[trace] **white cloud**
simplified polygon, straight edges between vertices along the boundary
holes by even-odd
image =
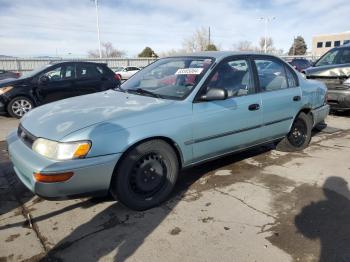
[[[311,35],[339,32],[349,30],[348,23],[348,15],[350,11],[350,5],[344,0],[320,0],[316,2],[312,0],[295,1],[289,0],[272,0],[268,1],[258,0],[246,2],[242,0],[172,0],[120,0],[116,1],[106,0],[99,0],[100,4],[101,30],[101,41],[111,41],[114,46],[125,51],[131,56],[135,55],[146,46],[150,46],[157,52],[180,48],[184,38],[190,35],[197,28],[202,26],[211,27],[213,41],[224,49],[229,49],[236,41],[247,40],[257,44],[260,37],[264,34],[263,24],[257,19],[262,16],[275,16],[276,20],[269,24],[269,34],[273,37],[276,47],[287,50],[291,44],[294,35],[303,35],[311,47]],[[86,55],[88,50],[97,48],[95,7],[93,2],[88,0],[74,1],[63,0],[59,1],[53,1],[35,0],[31,1],[19,0],[0,0],[0,23],[2,27],[0,34],[0,50],[1,54],[32,56],[37,55],[66,55],[70,53],[74,55]]]

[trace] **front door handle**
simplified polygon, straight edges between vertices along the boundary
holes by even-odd
[[[259,110],[260,109],[260,105],[258,104],[253,104],[249,105],[248,109],[251,111]]]
[[[301,99],[301,97],[299,96],[294,96],[293,99],[293,101],[300,101]]]

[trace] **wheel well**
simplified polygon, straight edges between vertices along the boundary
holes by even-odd
[[[6,107],[12,100],[17,98],[20,97],[24,97],[30,100],[31,100],[34,105],[35,106],[36,106],[36,102],[34,98],[27,94],[19,94],[17,95],[16,95],[12,97],[9,99],[7,105],[6,103]]]
[[[304,108],[300,110],[298,114],[298,116],[301,112],[305,113],[305,114],[310,116],[312,120],[312,124],[314,120],[313,115],[311,111],[311,108]]]
[[[121,156],[115,168],[115,171],[119,165],[120,164],[122,159],[127,155],[127,153],[140,144],[152,140],[162,140],[164,141],[172,147],[177,156],[178,161],[180,169],[182,168],[183,160],[182,152],[181,151],[176,142],[175,142],[171,139],[167,137],[159,136],[155,136],[157,137],[150,137],[139,141],[134,144],[127,149]]]

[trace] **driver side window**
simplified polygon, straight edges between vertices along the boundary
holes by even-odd
[[[237,97],[251,94],[255,93],[254,85],[252,80],[252,76],[251,69],[247,60],[243,59],[239,60],[233,60],[226,62],[220,64],[211,78],[209,82],[207,87],[207,91],[211,88],[221,88],[226,89],[229,97]]]
[[[63,72],[62,67],[58,67],[54,69],[45,73],[44,76],[48,77],[48,78],[50,82],[61,81],[63,78],[63,74],[62,74]]]

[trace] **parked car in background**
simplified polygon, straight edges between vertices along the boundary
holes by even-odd
[[[3,70],[0,70],[0,80],[2,80],[10,78],[18,78],[20,77],[20,73]]]
[[[302,72],[306,69],[312,66],[311,62],[309,60],[302,58],[295,58],[290,61],[287,62],[294,67],[297,71]]]
[[[285,62],[275,56],[246,53],[222,52],[203,52],[186,56],[171,57],[158,60],[142,70],[116,90],[63,100],[36,108],[23,117],[18,130],[10,134],[7,140],[9,154],[17,175],[24,184],[37,195],[49,198],[65,197],[84,194],[105,194],[109,192],[124,205],[136,210],[144,210],[158,205],[168,197],[175,184],[181,169],[195,165],[234,152],[268,143],[276,142],[278,149],[286,151],[299,151],[307,147],[311,138],[311,130],[328,115],[329,107],[325,102],[326,88],[322,82],[306,80]],[[274,63],[274,71],[257,69],[257,63]],[[177,81],[162,81],[173,76]]]
[[[334,48],[329,51],[324,55],[310,68],[305,70],[305,74],[308,79],[314,79],[322,81],[327,85],[328,89],[328,96],[327,100],[332,109],[336,111],[350,111],[350,44],[349,44]]]
[[[121,78],[119,79],[125,80],[129,79],[132,76],[139,71],[140,71],[140,68],[138,67],[129,66],[122,69],[123,70],[115,71],[115,74],[119,76]]]
[[[51,102],[75,96],[88,94],[115,88],[120,85],[120,79],[105,64],[85,62],[62,62],[60,63],[50,64],[23,75],[19,78],[15,80],[14,79],[4,80],[0,82],[0,111],[5,111],[13,117],[20,118],[34,107]]]

